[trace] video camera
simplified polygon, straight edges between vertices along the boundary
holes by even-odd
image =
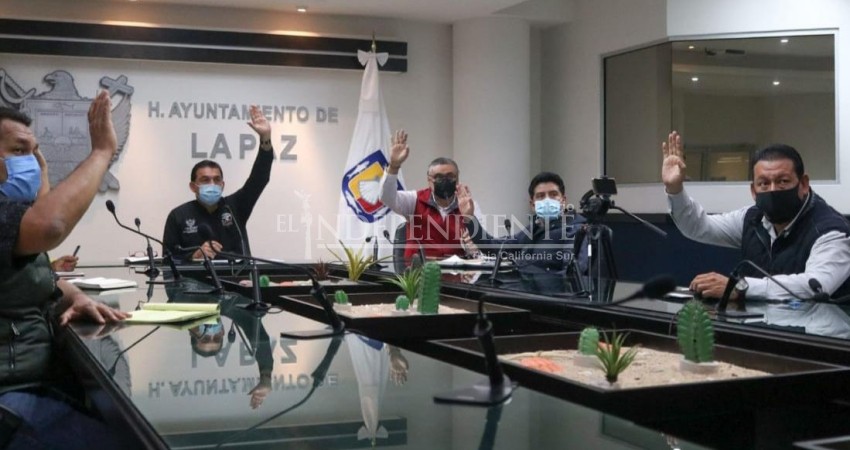
[[[579,206],[584,217],[590,222],[596,221],[603,217],[614,204],[610,197],[617,194],[617,189],[615,179],[604,176],[592,179],[592,189],[585,193],[580,200]]]

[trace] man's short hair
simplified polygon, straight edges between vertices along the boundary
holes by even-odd
[[[529,197],[532,198],[534,197],[534,191],[537,185],[550,182],[556,184],[562,196],[566,195],[565,194],[565,185],[561,177],[557,174],[551,172],[547,172],[543,171],[536,175],[531,181],[528,189]]]
[[[428,174],[430,174],[430,169],[435,166],[442,165],[450,165],[454,166],[456,172],[459,174],[459,169],[457,163],[453,159],[445,157],[438,157],[431,162],[428,167]]]
[[[22,112],[11,108],[5,107],[0,107],[0,124],[4,120],[9,120],[20,123],[28,127],[31,125],[32,120],[29,116]]]
[[[223,179],[223,171],[220,165],[214,161],[210,160],[203,160],[195,164],[191,172],[190,178],[190,182],[194,182],[196,177],[196,173],[199,169],[204,168],[211,168],[218,169]]]
[[[750,179],[754,181],[754,166],[760,161],[774,161],[784,159],[788,159],[793,162],[795,171],[797,175],[798,179],[802,179],[804,172],[804,165],[801,157],[798,151],[794,148],[788,145],[782,144],[772,144],[756,152],[750,166]]]
[[[223,341],[219,343],[218,348],[211,350],[202,350],[199,346],[200,342],[198,337],[194,336],[190,331],[190,346],[193,352],[199,356],[206,358],[217,355],[223,348]]]

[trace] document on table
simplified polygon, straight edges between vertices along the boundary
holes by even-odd
[[[146,303],[141,305],[141,310],[129,312],[132,316],[124,321],[131,324],[136,323],[163,324],[185,322],[202,318],[211,318],[219,315],[219,305],[216,303]]]
[[[137,281],[115,278],[93,277],[95,278],[81,278],[69,279],[68,282],[74,284],[82,289],[103,290],[127,288],[134,288],[138,286]]]

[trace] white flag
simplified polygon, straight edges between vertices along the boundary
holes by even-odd
[[[388,164],[391,132],[380,89],[378,64],[383,65],[388,60],[388,54],[358,51],[358,59],[365,67],[362,83],[358,114],[341,184],[341,196],[339,206],[339,222],[338,238],[348,246],[360,247],[368,237],[379,240],[383,239],[383,230],[387,228],[387,214],[391,211],[380,201],[381,179]],[[404,188],[400,174],[398,188]],[[380,247],[387,248],[389,243],[383,242]],[[392,228],[389,235],[393,235]]]

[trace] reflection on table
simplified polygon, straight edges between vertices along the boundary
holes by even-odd
[[[350,448],[380,446],[404,446],[412,448],[632,448],[628,441],[612,441],[602,430],[602,413],[520,387],[509,402],[498,410],[438,405],[433,402],[433,394],[477,382],[482,375],[351,333],[338,340],[297,341],[279,338],[279,332],[318,329],[324,325],[275,309],[259,316],[238,307],[250,299],[226,292],[216,297],[180,292],[197,286],[188,280],[178,285],[155,286],[149,301],[221,301],[222,319],[193,331],[175,326],[136,325],[108,328],[75,323],[73,330],[90,350],[89,357],[120,386],[125,406],[137,410],[170,447],[212,448],[257,445],[320,448]],[[148,301],[146,286],[130,292],[92,294],[123,310],[132,311],[140,301]],[[656,431],[634,425],[629,434],[636,440],[661,435]],[[192,349],[199,337],[215,343],[207,357]],[[251,399],[268,368],[269,376],[261,405]],[[103,276],[128,277],[125,268],[104,269]]]

